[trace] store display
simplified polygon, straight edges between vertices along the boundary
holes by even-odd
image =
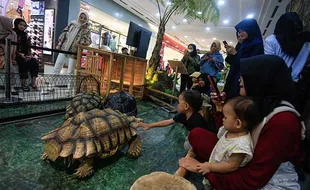
[[[0,15],[5,16],[6,15],[7,7],[9,3],[9,0],[4,0],[0,1]]]
[[[99,48],[100,43],[100,39],[101,35],[102,25],[99,23],[92,20],[89,20],[90,27],[91,31],[91,36],[92,44],[90,46],[95,48]]]
[[[43,47],[46,48],[52,48],[53,44],[53,39],[54,21],[54,9],[46,9],[45,11],[44,28],[44,42]],[[53,53],[50,51],[45,51],[44,49],[43,54],[50,55]]]
[[[44,1],[32,1],[31,4],[31,16],[30,21],[28,29],[27,27],[28,34],[31,40],[31,44],[34,46],[43,47],[44,26]],[[43,50],[33,49],[31,51],[33,57],[40,61],[42,60],[42,56]],[[43,15],[42,13],[43,11]]]

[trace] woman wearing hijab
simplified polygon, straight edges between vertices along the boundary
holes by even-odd
[[[225,46],[228,55],[225,60],[230,66],[230,70],[227,77],[224,89],[228,99],[238,96],[239,90],[240,66],[240,59],[264,54],[264,50],[262,37],[260,29],[255,19],[245,19],[236,25],[235,28],[237,32],[238,38],[239,46],[237,46],[238,50],[230,46]]]
[[[298,166],[301,139],[304,137],[304,125],[299,121],[298,114],[289,103],[291,99],[292,95],[293,82],[290,76],[290,72],[283,60],[277,56],[269,55],[262,55],[242,60],[241,64],[240,95],[252,97],[259,108],[262,120],[260,124],[253,129],[251,133],[255,149],[252,160],[245,166],[232,173],[209,173],[205,175],[214,189],[276,189],[290,189],[295,190],[300,188],[297,175],[294,168]],[[215,135],[205,130],[195,129],[189,133],[189,141],[194,150],[195,154],[203,161],[207,161],[217,140]],[[194,159],[186,158],[180,159],[180,165],[194,172],[197,166],[200,162]],[[223,120],[223,112],[222,114],[223,103],[215,100],[216,96],[212,96],[213,100],[217,107],[217,121]],[[286,111],[284,107],[291,110]]]
[[[12,26],[12,19],[9,18],[4,16],[0,16],[0,42],[1,40],[0,47],[0,69],[3,69],[5,64],[5,39],[11,39],[12,41],[16,41],[17,39],[16,33],[13,31]],[[16,46],[11,46],[11,53],[10,58],[11,64],[13,64],[15,59],[16,53]]]
[[[200,73],[205,73],[215,78],[220,78],[220,72],[224,67],[224,63],[223,65],[224,60],[222,55],[219,51],[221,50],[221,44],[219,41],[215,40],[212,44],[210,50],[210,52],[206,53],[201,59],[200,64],[201,66]]]
[[[78,17],[78,21],[72,21],[63,31],[59,38],[59,42],[56,48],[65,51],[67,51],[75,53],[77,52],[77,45],[81,45],[88,46],[91,44],[91,32],[89,28],[90,24],[88,23],[89,19],[88,13],[84,12],[80,12]],[[77,57],[73,55],[68,55],[61,53],[60,53],[57,58],[54,68],[54,72],[55,74],[59,74],[65,62],[68,62],[68,69],[67,74],[74,74],[75,69],[77,60],[76,61]]]
[[[297,13],[293,12],[289,12],[282,15],[277,22],[275,27],[274,34],[266,38],[265,43],[264,50],[265,48],[265,54],[271,54],[276,55],[280,57],[285,61],[287,65],[291,70],[291,74],[292,78],[295,82],[295,87],[294,91],[295,92],[294,104],[301,114],[304,110],[303,108],[307,100],[306,100],[310,95],[306,92],[308,87],[310,84],[310,76],[306,77],[304,71],[308,68],[304,66],[310,63],[309,59],[310,47],[310,31],[303,31],[303,26],[302,22]]]
[[[204,73],[202,73],[198,78],[198,84],[194,86],[193,86],[192,90],[195,90],[202,94],[202,93],[207,94],[209,95],[210,85],[210,84],[207,77],[208,77],[208,74]]]
[[[242,41],[242,43],[240,47],[240,52],[238,52],[241,59],[242,58],[246,58],[258,55],[264,54],[264,49],[262,37],[260,29],[258,24],[256,20],[254,19],[245,19],[236,25],[235,28],[238,33],[238,35]]]
[[[181,74],[181,80],[180,93],[184,91],[187,87],[188,90],[191,89],[191,88],[193,84],[192,79],[188,76],[190,75],[196,71],[199,70],[199,65],[200,57],[197,52],[196,45],[192,44],[189,44],[188,46],[188,50],[186,50],[183,57],[181,61],[182,61],[185,66],[187,70],[188,74]]]
[[[35,59],[31,58],[31,49],[26,46],[17,46],[16,62],[17,62],[19,69],[19,71],[21,82],[22,87],[24,91],[28,91],[30,90],[27,85],[26,81],[28,77],[28,69],[30,73],[32,81],[31,83],[33,89],[37,89],[36,82],[36,78],[38,75],[38,71],[39,67],[38,63]],[[16,32],[17,36],[17,41],[19,44],[26,45],[31,45],[31,43],[25,30],[27,26],[26,21],[20,18],[16,18],[14,22],[14,26],[13,30]]]

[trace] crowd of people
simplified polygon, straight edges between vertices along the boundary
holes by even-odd
[[[139,123],[145,130],[157,127],[164,127],[174,123],[182,123],[189,132],[184,144],[187,150],[192,148],[195,154],[195,158],[186,157],[179,160],[179,165],[192,172],[200,173],[205,176],[203,183],[207,189],[300,189],[297,172],[309,163],[301,164],[301,153],[306,153],[306,159],[309,152],[302,150],[302,143],[310,138],[310,134],[305,132],[310,123],[310,62],[309,58],[310,48],[310,31],[304,31],[302,22],[296,13],[289,12],[282,15],[276,24],[274,33],[263,41],[260,27],[255,19],[245,19],[235,26],[238,43],[235,47],[225,44],[227,56],[225,60],[220,52],[222,44],[216,40],[211,44],[210,51],[200,58],[195,44],[189,44],[182,60],[189,74],[181,74],[181,84],[177,110],[178,114],[170,119],[153,123]],[[91,44],[90,32],[87,13],[81,11],[77,21],[73,21],[64,29],[59,41],[57,48],[66,51],[77,52],[77,43],[87,46]],[[28,46],[12,46],[10,58],[12,64],[18,64],[21,83],[24,90],[29,90],[26,81],[29,71],[31,76],[33,89],[37,88],[35,82],[38,72],[38,62],[32,57]],[[27,24],[22,18],[13,20],[0,15],[0,40],[8,38],[21,44],[30,44],[26,31]],[[210,94],[215,113],[211,116],[215,118],[214,126],[206,121],[199,112],[202,106],[202,94]],[[69,62],[68,74],[72,74],[75,69],[76,57],[63,54],[59,54],[54,67],[54,73],[59,74],[65,62]],[[219,94],[209,89],[208,75],[217,81],[222,77],[221,72],[227,64],[230,66],[225,81],[223,92]],[[0,69],[4,68],[4,44],[0,42]],[[196,72],[202,73],[194,80],[189,76]],[[122,48],[122,54],[128,54],[128,48]]]
[[[156,127],[164,127],[176,122],[183,124],[189,133],[185,140],[184,146],[187,150],[192,148],[195,154],[194,158],[186,157],[179,159],[179,165],[189,171],[202,174],[204,178],[203,183],[206,189],[300,189],[299,180],[303,169],[309,169],[309,142],[306,146],[306,151],[302,147],[310,138],[306,130],[309,125],[310,112],[309,108],[310,100],[310,62],[309,58],[310,48],[310,31],[304,31],[302,22],[296,13],[289,12],[282,15],[275,26],[274,34],[263,40],[259,26],[255,19],[245,19],[235,26],[238,42],[235,48],[225,43],[227,55],[225,62],[220,52],[222,44],[218,41],[214,41],[211,46],[210,51],[200,58],[197,53],[196,45],[192,44],[188,45],[188,49],[184,54],[182,61],[189,74],[182,74],[180,92],[177,109],[178,113],[174,118],[153,123],[142,123],[138,125],[146,130]],[[202,93],[209,93],[215,112],[211,117],[214,117],[214,123],[209,123],[199,114],[202,104]],[[222,77],[221,72],[227,64],[230,66],[225,81],[223,92],[218,93],[209,88],[208,76],[218,80]],[[193,81],[197,84],[193,86],[192,74],[199,71],[200,75]]]

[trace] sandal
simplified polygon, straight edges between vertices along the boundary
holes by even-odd
[[[27,86],[22,86],[23,91],[27,91],[26,92],[30,91],[30,88]]]
[[[35,84],[35,86],[32,86],[33,90],[38,90],[38,88]]]

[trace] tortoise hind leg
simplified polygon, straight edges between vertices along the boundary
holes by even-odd
[[[130,157],[135,158],[136,158],[140,155],[142,147],[141,148],[142,143],[141,141],[141,137],[137,135],[134,140],[130,143],[127,155]]]
[[[76,176],[80,178],[84,178],[90,176],[94,171],[93,166],[94,168],[94,159],[92,158],[87,158],[82,160],[80,165],[75,174]]]

